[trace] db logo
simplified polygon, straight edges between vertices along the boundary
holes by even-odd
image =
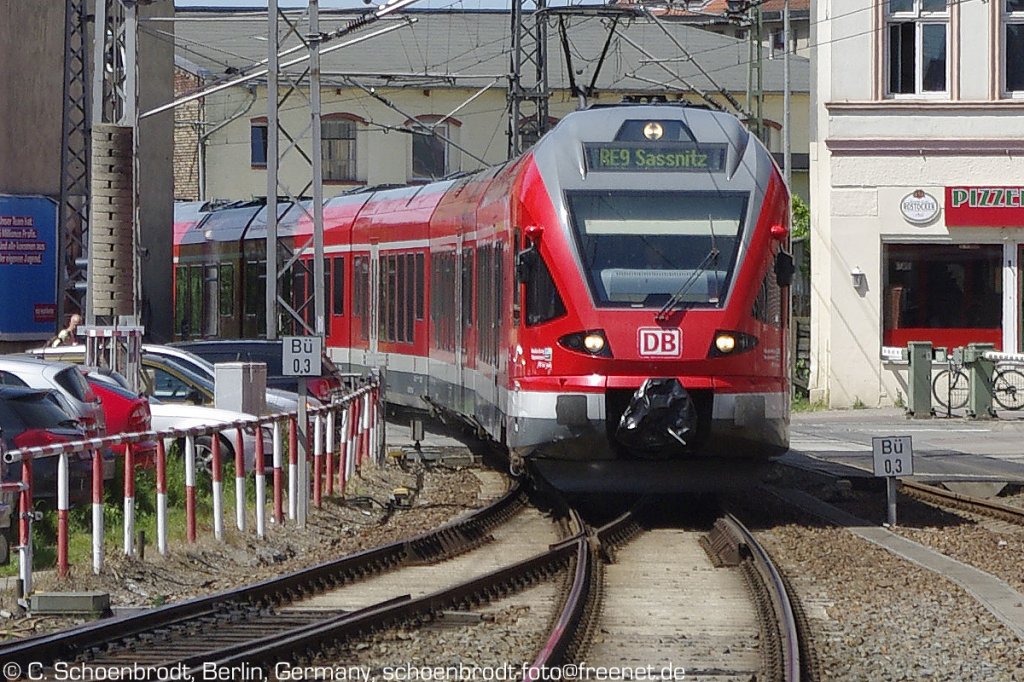
[[[639,328],[638,333],[638,341],[639,355],[644,356],[667,357],[681,357],[681,331],[677,329],[649,328]]]

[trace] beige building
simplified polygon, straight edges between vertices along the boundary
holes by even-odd
[[[814,111],[811,135],[812,279],[811,397],[835,406],[892,404],[906,398],[906,365],[892,361],[909,341],[928,341],[947,349],[971,342],[990,342],[1006,352],[1022,352],[1021,266],[1024,253],[1024,31],[1024,4],[1018,0],[955,2],[948,0],[899,0],[870,4],[848,0],[823,0],[813,6]]]
[[[507,158],[507,91],[511,44],[508,13],[502,12],[409,11],[414,24],[322,57],[322,125],[325,195],[330,196],[356,187],[417,182],[500,163]],[[568,17],[568,58],[556,27],[549,30],[550,117],[555,120],[578,107],[579,101],[570,87],[594,85],[589,105],[617,104],[624,96],[657,97],[670,102],[689,101],[731,109],[729,97],[745,106],[749,58],[747,42],[676,22],[655,23],[640,16],[620,23],[602,63],[601,56],[608,38],[607,21],[594,17]],[[176,158],[197,159],[199,184],[192,196],[181,183],[176,191],[177,198],[240,199],[266,195],[266,81],[257,81],[204,97],[192,139],[185,138],[191,127],[179,113]],[[195,76],[228,74],[266,57],[266,17],[246,12],[179,12],[175,27],[179,67]],[[808,60],[795,56],[792,64],[794,180],[796,191],[806,196],[809,116]],[[768,145],[782,160],[782,59],[769,59],[765,50],[763,65]],[[310,109],[297,92],[282,106],[280,116],[287,130],[300,132],[307,124]],[[294,154],[280,168],[290,187],[300,186],[311,170]],[[327,33],[353,18],[351,12],[321,12],[321,30]]]

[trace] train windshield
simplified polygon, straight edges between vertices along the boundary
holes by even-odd
[[[743,193],[592,191],[569,192],[567,201],[581,259],[596,303],[600,306],[660,308],[672,298],[681,307],[721,306],[733,272],[742,235],[748,195]]]

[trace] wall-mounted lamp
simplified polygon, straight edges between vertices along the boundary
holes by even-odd
[[[859,268],[859,266],[854,266],[850,272],[852,284],[855,289],[860,289],[866,286],[866,273]]]

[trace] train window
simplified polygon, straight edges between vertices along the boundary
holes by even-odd
[[[521,308],[521,284],[517,282],[513,282],[513,305],[512,309],[513,319],[513,325],[518,326],[520,322]],[[521,247],[521,234],[518,228],[514,230],[513,243],[513,247],[510,254],[513,259]],[[514,266],[510,269],[514,272]]]
[[[353,314],[360,318],[360,339],[368,339],[369,325],[368,311],[369,299],[369,263],[366,256],[355,257],[353,263]]]
[[[406,275],[405,286],[403,290],[404,312],[405,340],[411,344],[414,340],[414,325],[415,307],[414,292],[416,287],[415,276],[415,266],[413,254],[405,254],[404,258],[405,262],[405,271]]]
[[[337,257],[333,259],[333,289],[329,290],[332,292],[332,315],[344,315],[344,284],[345,280],[344,267],[344,257]]]
[[[416,290],[415,297],[416,301],[415,310],[416,319],[421,320],[425,319],[424,315],[425,293],[424,262],[425,258],[423,253],[417,253],[415,256],[415,276]]]
[[[232,264],[220,264],[218,278],[219,282],[219,314],[222,316],[234,316],[234,298],[235,294],[234,279],[234,269]]]
[[[473,325],[473,251],[467,248],[463,250],[461,281],[462,291],[462,304],[461,309],[462,323],[463,327],[469,327]]]
[[[203,277],[202,266],[195,265],[190,267],[189,272],[189,299],[190,308],[188,317],[187,332],[190,337],[200,335],[202,331],[203,281]]]
[[[683,306],[719,307],[723,305],[739,252],[748,197],[745,193],[687,192],[579,191],[567,195],[578,251],[594,300],[598,306],[661,308],[669,299],[677,298]]]
[[[178,266],[175,271],[175,327],[179,339],[184,339],[189,337],[188,319],[189,309],[188,284],[187,267],[183,266]]]
[[[244,313],[248,316],[256,316],[265,315],[266,280],[265,267],[265,261],[246,261],[245,266],[244,295],[245,299]]]
[[[557,289],[545,260],[542,258],[537,260],[537,265],[532,268],[530,277],[525,286],[526,294],[525,304],[526,324],[530,326],[543,323],[564,315],[566,311],[563,301]]]

